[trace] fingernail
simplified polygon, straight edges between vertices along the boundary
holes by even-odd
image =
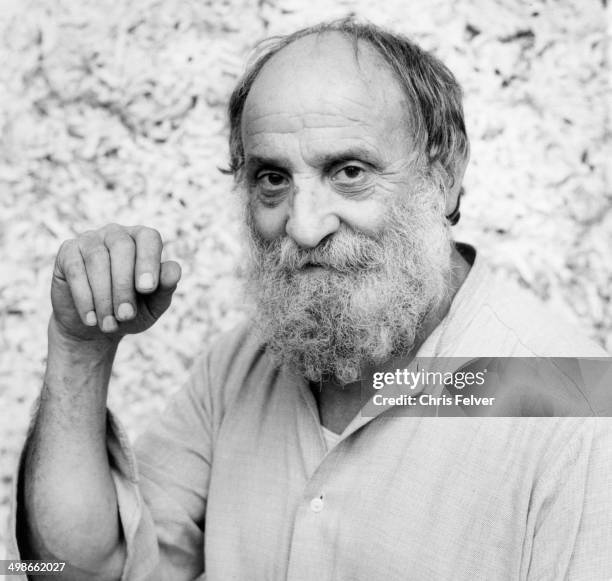
[[[138,280],[138,284],[139,288],[145,290],[153,288],[154,282],[153,277],[151,273],[143,273]]]
[[[112,316],[107,316],[103,318],[102,326],[102,330],[105,332],[112,332],[118,329],[117,324],[114,317]]]
[[[97,324],[97,319],[96,315],[94,311],[89,311],[86,315],[86,324],[90,326],[93,326]]]
[[[117,313],[119,319],[123,320],[130,319],[134,314],[134,309],[130,303],[123,303],[119,305]]]

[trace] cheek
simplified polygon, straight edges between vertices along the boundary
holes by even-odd
[[[363,233],[367,235],[374,236],[379,234],[384,230],[387,218],[387,205],[378,201],[369,200],[367,201],[347,203],[339,215],[340,221],[348,226],[352,229]]]
[[[387,177],[383,178],[379,177],[377,180],[371,196],[365,199],[357,201],[346,200],[343,205],[343,210],[341,218],[347,225],[366,234],[373,235],[380,234],[385,228],[388,222],[390,208],[400,196],[405,195],[405,182],[401,180],[394,180]]]
[[[256,204],[252,204],[249,210],[253,227],[260,236],[266,240],[272,240],[285,236],[285,229],[288,216],[285,203],[273,208],[265,208]]]

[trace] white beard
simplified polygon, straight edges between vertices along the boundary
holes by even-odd
[[[246,290],[255,303],[255,324],[273,357],[311,381],[317,382],[330,378],[344,385],[357,380],[365,366],[381,364],[393,357],[408,354],[415,342],[425,317],[444,300],[450,288],[450,268],[451,242],[439,188],[422,179],[422,186],[410,195],[395,202],[390,209],[384,231],[374,238],[343,226],[315,249],[301,249],[288,237],[269,242],[261,239],[255,231],[251,219],[247,218],[252,258],[246,282]],[[304,266],[310,262],[326,268],[312,269]]]

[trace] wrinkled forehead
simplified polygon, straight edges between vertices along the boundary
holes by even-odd
[[[357,43],[337,31],[318,34],[313,34],[297,40],[282,49],[265,64],[253,84],[246,100],[242,118],[242,134],[244,140],[264,127],[275,129],[275,121],[280,129],[291,130],[291,119],[295,128],[326,123],[330,125],[351,123],[357,126],[378,125],[384,131],[396,130],[400,125],[405,132],[410,125],[407,102],[401,86],[387,63],[370,44],[362,40]]]

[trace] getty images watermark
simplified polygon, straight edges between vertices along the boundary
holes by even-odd
[[[427,371],[423,369],[412,370],[405,369],[397,369],[393,372],[376,372],[372,374],[372,387],[376,390],[382,390],[385,386],[404,387],[413,391],[420,391],[425,387],[453,387],[459,390],[469,387],[485,385],[487,369],[472,371]],[[377,406],[397,405],[412,406],[418,405],[425,406],[439,406],[478,405],[489,406],[494,404],[496,397],[476,396],[472,393],[467,394],[461,393],[448,394],[443,391],[439,396],[432,393],[404,393],[392,395],[384,395],[380,392],[375,394],[372,399],[372,403]]]
[[[361,381],[362,416],[373,417],[382,413],[395,416],[433,416],[512,417],[530,416],[547,417],[567,417],[612,416],[612,358],[562,358],[532,357],[500,358],[483,357],[470,359],[448,358],[416,358],[404,365],[400,360],[395,361],[393,367],[366,372]]]

